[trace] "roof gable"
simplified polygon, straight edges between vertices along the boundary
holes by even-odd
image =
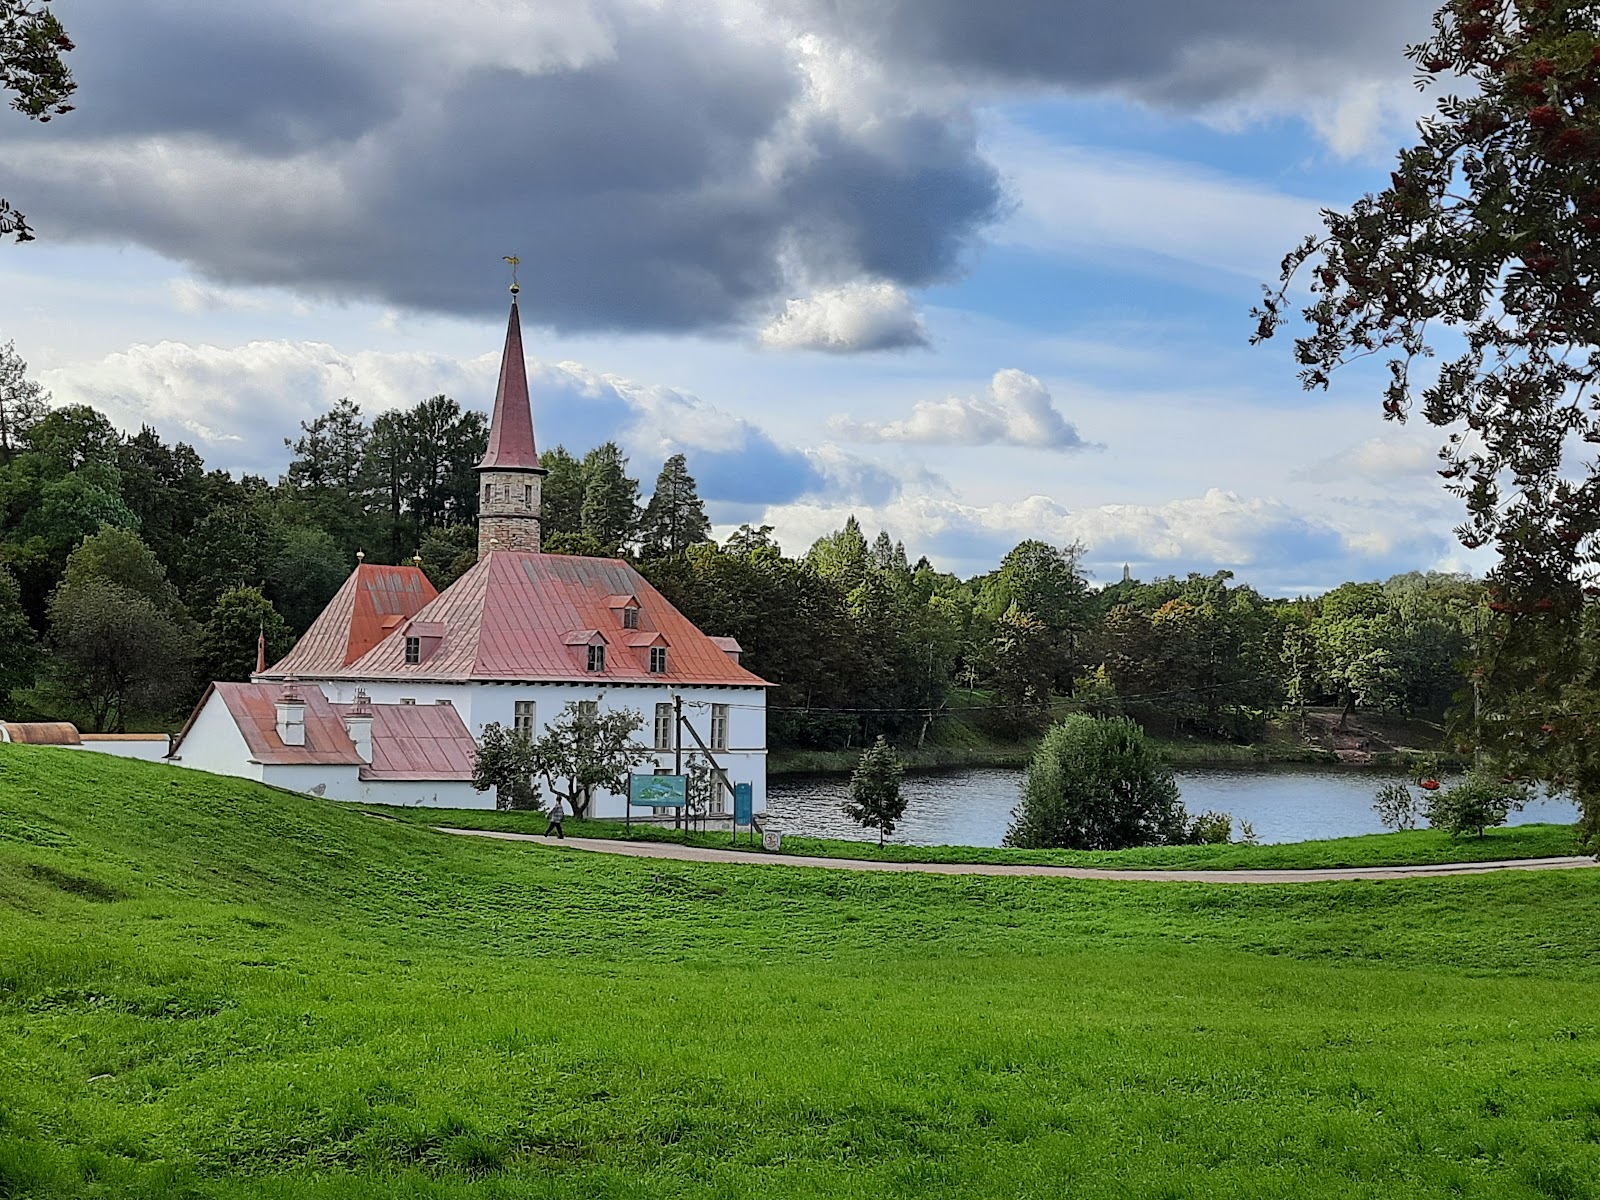
[[[272,678],[293,675],[315,677],[338,671],[354,662],[436,598],[439,594],[419,567],[360,563],[291,651],[264,674]]]
[[[304,708],[305,744],[300,746],[285,745],[277,734],[277,701],[284,689],[278,684],[256,684],[224,681],[212,684],[212,691],[226,706],[255,760],[268,765],[363,765],[341,719],[317,687],[306,687],[296,691]]]

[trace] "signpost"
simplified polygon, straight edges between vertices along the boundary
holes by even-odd
[[[752,841],[753,839],[753,785],[748,782],[734,784],[733,844],[737,845],[737,830],[740,825],[752,827]]]

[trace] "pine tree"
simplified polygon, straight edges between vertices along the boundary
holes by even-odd
[[[685,455],[677,454],[667,459],[658,476],[653,494],[644,511],[639,527],[641,553],[646,557],[661,557],[679,553],[691,545],[710,541],[710,523],[698,495],[695,481],[688,471]]]
[[[849,798],[844,807],[846,815],[864,827],[878,830],[880,848],[884,843],[885,836],[893,833],[907,806],[907,800],[900,788],[905,767],[893,748],[881,734],[872,747],[864,752],[851,777]]]
[[[627,460],[615,442],[607,442],[588,453],[583,464],[586,481],[580,516],[580,532],[611,554],[617,554],[632,541],[638,522],[638,482],[626,474]]]

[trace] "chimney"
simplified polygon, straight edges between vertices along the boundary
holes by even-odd
[[[305,703],[298,690],[298,681],[291,677],[285,681],[284,687],[276,703],[276,732],[281,742],[286,746],[302,746],[306,745],[305,720]]]
[[[358,756],[364,762],[370,764],[373,760],[372,734],[374,718],[369,697],[365,689],[359,688],[355,691],[353,704],[345,716],[345,728]]]

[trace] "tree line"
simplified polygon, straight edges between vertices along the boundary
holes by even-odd
[[[1466,577],[1410,574],[1381,583],[1347,583],[1318,598],[1269,599],[1225,572],[1096,587],[1083,568],[1081,547],[1022,541],[991,571],[965,579],[914,558],[887,530],[870,537],[854,517],[798,555],[785,554],[768,527],[743,526],[717,543],[684,454],[668,457],[647,500],[621,449],[611,441],[579,455],[558,446],[544,453],[543,545],[549,552],[625,556],[701,629],[739,639],[745,665],[772,682],[770,736],[774,747],[861,748],[883,735],[900,745],[921,743],[940,722],[955,716],[1001,737],[1038,732],[1065,709],[1129,716],[1161,733],[1252,741],[1273,717],[1320,704],[1438,714],[1465,682],[1461,667],[1483,613],[1483,587]],[[285,440],[290,463],[278,481],[208,468],[191,445],[166,442],[150,427],[125,436],[89,406],[52,406],[10,345],[0,352],[0,694],[13,714],[74,719],[95,730],[172,724],[209,680],[247,678],[263,630],[270,658],[286,652],[348,575],[360,550],[373,562],[416,561],[442,589],[476,561],[477,463],[485,450],[486,420],[442,395],[370,419],[345,399]]]

